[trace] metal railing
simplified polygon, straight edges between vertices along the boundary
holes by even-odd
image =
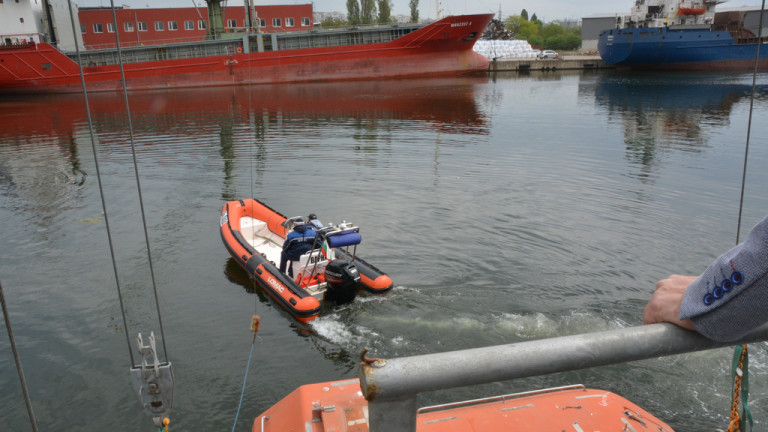
[[[386,360],[378,359],[361,366],[359,374],[362,391],[368,402],[370,432],[412,432],[416,430],[417,398],[419,393],[582,369],[763,341],[768,340],[768,324],[759,327],[737,341],[725,343],[717,342],[670,324],[657,324],[644,326],[480,348]]]

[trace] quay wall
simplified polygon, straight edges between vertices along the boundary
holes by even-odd
[[[599,56],[567,55],[557,59],[503,58],[489,61],[489,72],[504,71],[537,70],[558,70],[591,69],[606,69],[615,68],[615,66],[604,62]]]

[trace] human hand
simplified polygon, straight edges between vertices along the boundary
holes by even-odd
[[[686,289],[697,277],[693,276],[672,275],[665,279],[661,280],[657,282],[656,289],[645,309],[643,315],[643,324],[652,324],[664,322],[668,322],[690,330],[696,330],[690,320],[679,320],[681,305]]]

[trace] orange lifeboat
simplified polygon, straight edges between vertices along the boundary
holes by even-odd
[[[616,394],[607,391],[585,388],[581,384],[423,408],[417,411],[417,432],[434,432],[465,431],[469,432],[502,431],[600,431],[672,432],[672,428],[635,404]],[[368,404],[362,395],[359,380],[352,379],[332,382],[306,385],[299,388],[253,420],[252,432],[293,431],[335,431],[368,432]]]
[[[691,7],[687,8],[682,7],[678,8],[678,15],[689,16],[694,16],[701,15],[705,14],[706,10],[706,8],[702,7]]]
[[[307,322],[316,318],[320,312],[320,300],[328,300],[343,303],[354,299],[360,287],[372,293],[382,293],[390,290],[393,286],[391,279],[379,270],[355,255],[356,245],[361,241],[358,227],[345,223],[335,226],[331,225],[317,230],[317,234],[304,240],[306,248],[297,261],[290,263],[290,271],[286,274],[278,268],[285,239],[298,218],[288,218],[255,199],[228,201],[223,207],[220,220],[220,229],[222,240],[233,259],[272,297],[284,308],[300,321]]]

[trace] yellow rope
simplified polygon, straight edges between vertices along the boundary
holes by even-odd
[[[170,422],[170,420],[168,417],[164,417],[161,421],[159,428],[157,431],[158,432],[168,432],[168,426]]]
[[[741,390],[742,374],[738,373],[735,375],[734,386],[734,392],[732,408],[730,416],[730,423],[726,432],[740,432],[740,418],[738,410],[740,401]],[[742,349],[738,365],[738,371],[743,370],[743,366],[744,358],[747,352],[746,344]]]

